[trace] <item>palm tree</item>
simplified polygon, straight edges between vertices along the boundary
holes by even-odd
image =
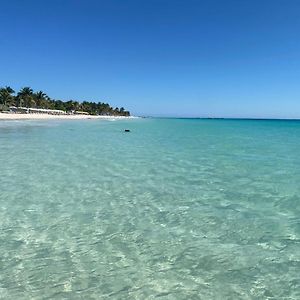
[[[9,86],[6,86],[5,88],[8,93],[12,95],[13,94],[16,92]]]
[[[34,98],[36,103],[36,106],[39,108],[46,108],[47,104],[46,102],[48,99],[49,98],[44,92],[40,91],[34,94]]]
[[[80,105],[79,102],[71,100],[68,101],[64,103],[65,109],[67,111],[75,111],[80,109]]]
[[[120,111],[118,107],[117,106],[114,110],[114,114],[117,115],[121,112]]]
[[[29,87],[25,87],[21,89],[17,95],[17,105],[20,106],[31,107],[35,105],[35,103],[33,95],[33,90]]]
[[[11,87],[7,86],[4,88],[0,88],[0,103],[4,105],[5,106],[11,104],[14,98],[14,97],[11,95],[15,93],[15,92]]]

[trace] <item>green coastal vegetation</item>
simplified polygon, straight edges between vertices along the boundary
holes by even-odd
[[[123,107],[119,108],[118,107],[114,108],[107,103],[90,101],[85,101],[81,102],[73,100],[65,101],[50,98],[47,94],[42,91],[34,92],[32,88],[28,87],[23,87],[20,91],[16,93],[10,86],[0,87],[0,111],[7,111],[12,106],[18,107],[35,108],[46,109],[61,110],[67,112],[86,112],[92,115],[101,115],[124,116],[130,116],[130,112],[124,109]]]

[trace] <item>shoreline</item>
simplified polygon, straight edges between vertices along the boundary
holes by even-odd
[[[90,115],[61,115],[39,114],[29,114],[1,113],[0,111],[0,121],[13,120],[74,120],[95,119],[101,119],[105,120],[120,119],[133,119],[138,117],[130,116],[106,116],[98,115],[100,116]]]

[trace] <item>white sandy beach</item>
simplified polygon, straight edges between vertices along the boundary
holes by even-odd
[[[92,119],[130,119],[135,118],[137,117],[129,116],[130,117],[123,116],[103,116],[83,115],[60,115],[40,114],[28,114],[8,113],[0,113],[0,120],[51,120],[51,119],[55,120],[59,119],[64,120],[71,120]]]

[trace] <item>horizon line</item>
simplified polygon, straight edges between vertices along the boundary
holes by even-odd
[[[194,119],[213,120],[273,120],[292,121],[300,121],[300,117],[298,118],[275,118],[269,117],[271,118],[261,117],[262,118],[258,117],[198,117],[178,116],[153,116],[147,115],[149,116],[141,115],[137,115],[137,117],[146,118],[166,119]]]

